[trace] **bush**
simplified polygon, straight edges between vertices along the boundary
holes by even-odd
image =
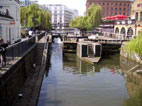
[[[136,53],[140,56],[142,56],[142,31],[139,31],[139,34],[137,38],[135,38],[128,43],[125,47],[128,53]]]

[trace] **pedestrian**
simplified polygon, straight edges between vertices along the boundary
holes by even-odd
[[[2,55],[3,61],[2,66],[5,66],[6,64],[6,48],[8,47],[8,43],[4,43],[4,42],[3,38],[2,41],[1,46],[3,50],[2,51]]]
[[[33,31],[31,29],[29,32],[29,38],[33,36]]]
[[[3,64],[3,58],[2,54],[3,50],[2,46],[0,44],[0,65],[2,68]]]

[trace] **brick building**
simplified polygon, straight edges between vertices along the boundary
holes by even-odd
[[[131,5],[133,0],[87,0],[86,5],[86,11],[91,5],[92,4],[100,4],[98,5],[102,6],[103,10],[102,17],[112,16],[120,14],[120,15],[124,15],[129,16],[130,14],[131,9]]]

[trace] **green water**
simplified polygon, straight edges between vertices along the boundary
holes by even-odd
[[[141,100],[141,95],[139,92],[141,84],[140,82],[142,77],[139,75],[140,79],[134,78],[133,75],[127,75],[126,72],[137,64],[119,56],[119,55],[108,56],[103,59],[102,59],[100,63],[96,65],[92,65],[78,59],[76,55],[74,54],[64,54],[64,56],[63,57],[62,49],[62,45],[60,44],[52,44],[52,48],[51,53],[52,51],[51,60],[51,66],[48,74],[46,72],[43,82],[39,98],[38,105],[39,106],[142,106],[142,104],[138,102]],[[133,104],[137,103],[141,105]]]

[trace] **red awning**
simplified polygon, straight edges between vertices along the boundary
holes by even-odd
[[[121,15],[118,15],[114,16],[109,16],[101,19],[104,20],[124,20],[128,18],[128,16]]]
[[[128,16],[122,15],[117,15],[113,17],[120,18],[128,18]]]

